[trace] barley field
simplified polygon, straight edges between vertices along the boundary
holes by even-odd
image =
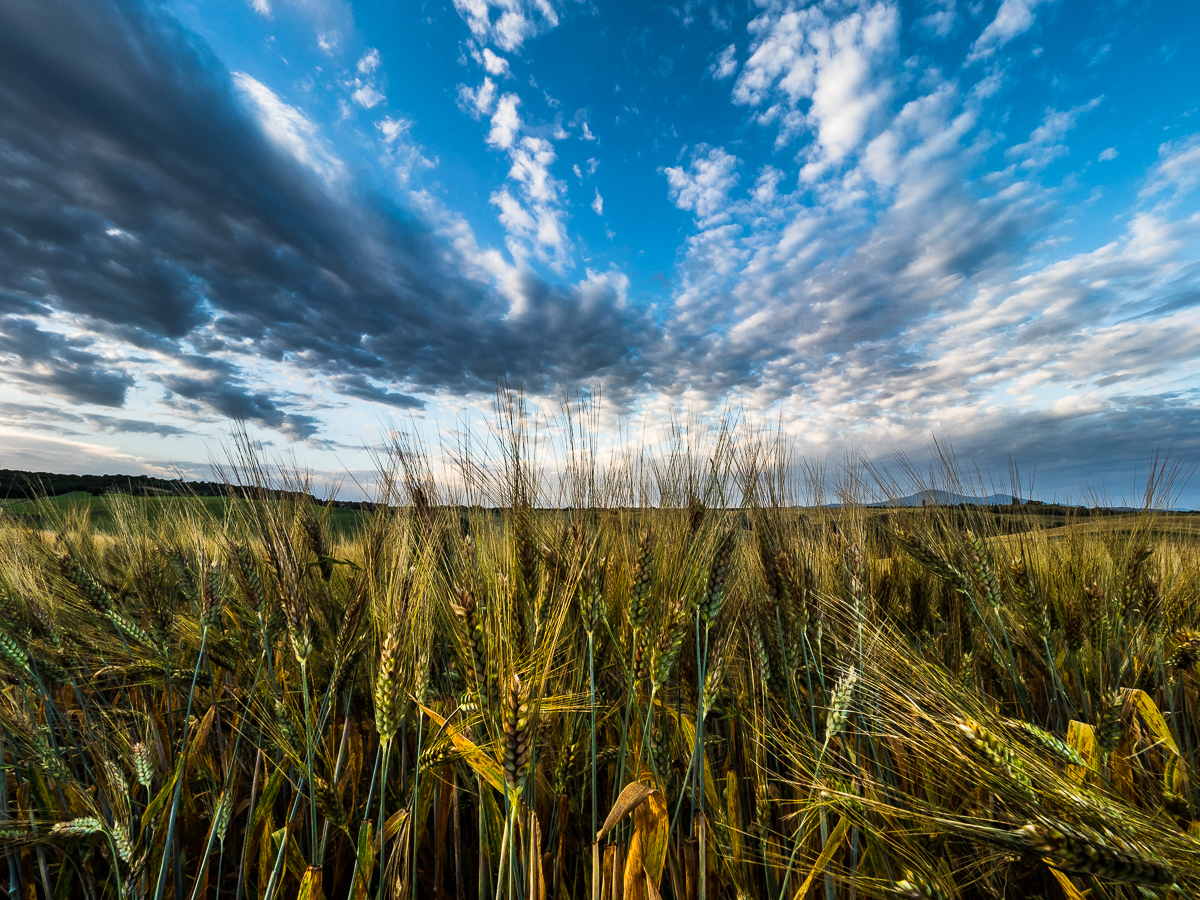
[[[246,489],[241,499],[158,504],[116,494],[84,505],[49,501],[0,513],[0,826],[10,897],[142,900],[373,898],[639,900],[654,898],[1094,898],[1196,896],[1200,889],[1200,784],[1197,780],[1200,551],[1193,519],[1148,510],[1107,517],[1065,514],[1052,525],[1029,506],[881,508],[854,501],[868,472],[838,476],[833,503],[802,506],[783,441],[726,428],[599,464],[588,438],[568,433],[552,490],[525,415],[510,403],[492,458],[453,453],[454,480],[433,471],[426,451],[400,438],[380,459],[379,504],[350,520],[279,490],[306,488],[302,474],[272,467],[247,438],[238,439],[223,476]]]

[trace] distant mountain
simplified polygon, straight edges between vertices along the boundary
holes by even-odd
[[[995,494],[985,497],[970,496],[942,490],[926,490],[904,497],[872,505],[876,507],[920,507],[926,505],[952,506],[957,505],[996,506],[1006,506],[1021,502],[1009,494]]]

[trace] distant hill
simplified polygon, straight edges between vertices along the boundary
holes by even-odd
[[[222,483],[176,479],[165,479],[143,475],[80,475],[0,469],[0,499],[20,500],[44,497],[59,497],[76,493],[98,496],[108,493],[122,493],[134,496],[159,496],[218,497],[239,496],[245,493],[241,487]],[[368,502],[324,501],[308,495],[313,502],[338,508],[369,509],[374,505]],[[274,492],[280,495],[288,492]]]
[[[78,492],[97,496],[107,493],[127,493],[137,495],[168,495],[211,496],[228,494],[227,485],[200,481],[190,482],[179,479],[165,479],[143,475],[82,475],[0,469],[0,499],[31,499],[37,497],[55,497]]]
[[[970,496],[942,490],[925,490],[904,497],[872,505],[876,507],[919,507],[927,505],[950,506],[966,505],[979,506],[1007,506],[1021,504],[1020,500],[1009,494],[995,494],[984,497]]]

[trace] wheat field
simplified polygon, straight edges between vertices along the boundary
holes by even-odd
[[[108,496],[102,529],[87,510],[48,502],[39,516],[0,515],[0,827],[11,898],[428,898],[470,900],[709,898],[1093,898],[1195,896],[1200,889],[1200,794],[1197,779],[1200,552],[1191,523],[1149,510],[1046,527],[1028,507],[882,509],[853,502],[863,471],[839,479],[837,504],[799,506],[784,442],[726,427],[698,436],[678,428],[667,445],[600,465],[585,428],[565,432],[554,491],[538,468],[535,436],[519,401],[499,406],[496,454],[453,453],[456,483],[435,474],[427,451],[401,438],[380,456],[379,503],[351,528],[331,526],[332,509],[279,490],[307,488],[301,474],[273,467],[243,434],[222,474],[244,491],[226,504],[177,502],[154,511],[136,497]]]

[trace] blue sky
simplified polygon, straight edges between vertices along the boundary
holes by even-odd
[[[987,470],[1037,469],[1036,494],[1063,497],[1090,485],[1119,495],[1157,447],[1182,457],[1200,450],[1200,212],[1200,8],[1189,2],[1029,0],[617,4],[520,0],[419,3],[276,0],[18,2],[0,11],[0,466],[74,471],[201,472],[239,413],[263,440],[321,473],[362,472],[388,423],[401,420],[436,444],[506,376],[524,383],[536,402],[562,385],[602,388],[606,421],[653,426],[681,408],[702,415],[733,404],[785,426],[803,456],[921,454],[935,436]]]

